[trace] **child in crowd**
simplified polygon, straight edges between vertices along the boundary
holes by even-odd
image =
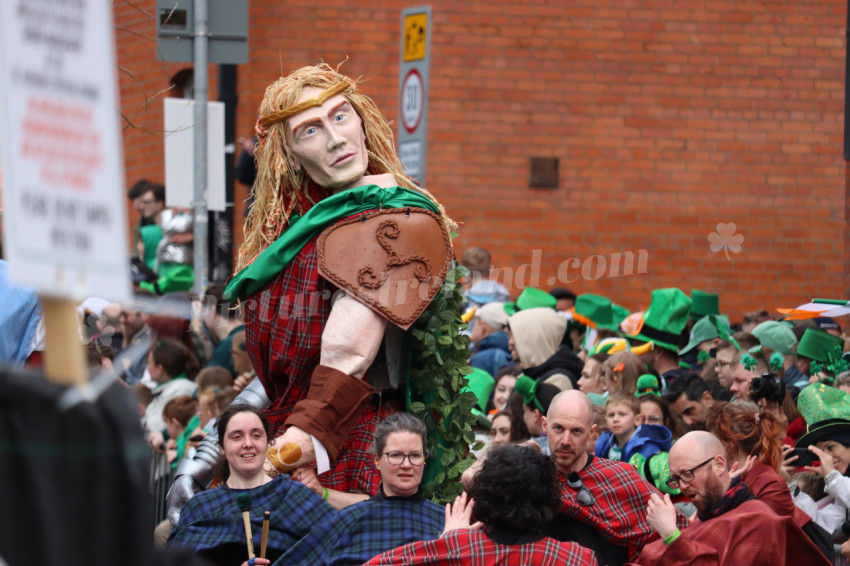
[[[182,344],[174,340],[166,339],[155,342],[148,355],[148,370],[152,378],[157,384],[152,393],[154,398],[148,406],[146,413],[149,446],[162,453],[165,443],[168,439],[168,434],[162,415],[166,404],[174,398],[183,395],[195,396],[197,389],[196,384],[192,381],[185,377],[184,370],[189,357],[189,350]]]
[[[232,387],[234,379],[230,372],[225,368],[218,366],[210,366],[201,370],[196,377],[195,380],[199,391],[203,391],[209,388],[217,388]]]
[[[190,433],[198,426],[199,419],[197,411],[198,403],[191,395],[181,395],[170,400],[163,410],[162,416],[169,438],[166,444],[166,455],[169,462],[175,470],[178,462],[184,457]]]
[[[231,387],[226,387],[215,393],[214,403],[216,415],[220,415],[233,401],[238,395],[238,391]]]
[[[146,385],[139,383],[129,386],[129,387],[138,401],[138,409],[140,418],[144,419],[148,405],[153,401],[154,397],[152,391]]]
[[[659,425],[641,425],[640,410],[640,402],[635,396],[621,393],[614,393],[608,399],[605,406],[608,431],[600,436],[596,443],[595,452],[597,456],[627,462],[637,452],[647,458],[661,451],[668,452],[671,445],[671,433],[666,427]]]
[[[608,431],[604,406],[594,404],[593,409],[593,423],[596,427],[593,432],[591,432],[589,439],[586,445],[586,452],[591,455],[595,455],[595,451],[596,443],[601,436]]]

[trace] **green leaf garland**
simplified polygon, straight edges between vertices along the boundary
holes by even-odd
[[[477,400],[471,391],[461,392],[468,383],[466,377],[473,369],[468,365],[469,349],[469,337],[460,333],[467,327],[460,315],[463,300],[461,280],[468,271],[454,263],[447,276],[441,290],[412,327],[412,348],[408,381],[412,396],[417,401],[410,404],[409,411],[425,422],[429,430],[429,453],[435,456],[430,465],[437,465],[439,470],[435,477],[423,485],[423,496],[442,503],[451,502],[462,490],[460,476],[471,463],[469,437],[474,439],[473,426],[477,420],[471,409]]]

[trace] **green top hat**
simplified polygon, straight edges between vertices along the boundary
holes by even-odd
[[[689,315],[692,320],[699,320],[705,316],[713,314],[719,316],[719,296],[714,293],[710,293],[695,289],[691,293],[692,306]]]
[[[511,316],[520,310],[525,310],[533,308],[544,307],[555,309],[557,303],[557,299],[549,293],[540,289],[531,287],[526,287],[520,294],[516,301],[505,303],[504,309],[507,314]]]
[[[718,315],[714,317],[714,321],[708,314],[699,319],[694,325],[691,331],[689,341],[685,348],[679,351],[679,356],[685,355],[703,342],[721,337],[721,333],[718,328],[719,325],[728,336],[730,328],[730,323],[727,317],[723,315]]]
[[[678,288],[666,288],[653,291],[650,307],[644,314],[642,325],[634,338],[647,342],[652,341],[656,346],[677,352],[679,337],[686,326],[691,305],[691,299]]]
[[[612,329],[618,332],[619,328],[619,324],[630,314],[629,310],[615,303],[612,303],[612,314],[615,327]]]
[[[797,343],[797,339],[790,327],[780,322],[774,321],[766,321],[761,323],[753,329],[752,334],[758,339],[762,346],[769,348],[783,355],[790,355],[794,353],[793,348]]]
[[[643,374],[638,378],[636,387],[637,389],[635,395],[637,397],[649,394],[657,396],[660,396],[660,385],[657,377],[651,374]]]
[[[806,357],[822,363],[831,362],[830,356],[838,347],[838,356],[840,358],[844,343],[842,339],[819,329],[807,328],[799,342],[797,349],[797,355]]]
[[[850,434],[850,394],[836,388],[819,383],[814,383],[804,388],[798,396],[798,409],[804,418],[808,426],[808,432],[797,441],[796,446],[805,447],[838,435],[845,435]]]
[[[599,295],[591,294],[582,294],[576,298],[574,310],[574,319],[588,326],[617,331],[618,324],[614,319],[612,302],[607,298]]]
[[[482,411],[486,411],[486,407],[495,384],[494,378],[486,371],[479,368],[473,367],[471,373],[466,376],[468,380],[468,384],[462,391],[472,391],[477,399],[476,404],[473,408],[473,412]]]

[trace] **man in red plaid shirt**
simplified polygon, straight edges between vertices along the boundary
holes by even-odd
[[[622,564],[636,557],[645,545],[659,537],[647,521],[645,506],[651,495],[660,493],[629,464],[592,456],[586,453],[587,442],[596,428],[592,421],[593,403],[582,391],[568,390],[555,397],[543,422],[552,456],[558,469],[561,486],[561,516],[549,531],[549,535],[564,540],[576,540],[595,551],[601,563]],[[687,519],[676,510],[675,522],[681,529],[687,525]]]
[[[257,125],[257,178],[253,190],[255,198],[248,219],[236,275],[229,281],[224,298],[243,301],[247,347],[257,379],[236,399],[266,408],[277,436],[267,457],[281,473],[316,462],[319,474],[331,470],[323,485],[341,490],[373,493],[377,487],[371,464],[371,446],[375,424],[398,408],[392,403],[369,404],[376,390],[364,379],[381,346],[388,320],[398,323],[389,305],[389,314],[362,300],[359,294],[372,277],[379,280],[372,290],[412,261],[427,265],[428,284],[439,289],[451,255],[447,229],[455,227],[435,199],[405,174],[393,142],[391,128],[370,99],[358,91],[355,81],[324,64],[296,70],[269,86],[260,107]],[[367,251],[356,251],[343,258],[329,244],[320,255],[321,235],[345,219],[364,218],[366,212],[402,209],[400,216],[436,218],[430,232],[414,231],[409,223],[395,235],[383,233],[370,239],[387,242],[374,258],[383,256],[386,266],[377,275],[362,257]],[[169,519],[176,522],[180,506],[200,487],[209,483],[212,469],[219,457],[211,442],[205,442],[194,460],[180,466],[169,500]],[[343,268],[353,264],[361,287],[338,289],[325,277],[341,263]],[[427,241],[433,250],[434,239],[445,243],[441,257],[423,258],[419,249]],[[411,245],[418,254],[401,257],[392,246]],[[408,287],[410,300],[424,300],[415,287]]]

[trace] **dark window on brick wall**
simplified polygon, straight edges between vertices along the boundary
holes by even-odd
[[[554,189],[558,188],[559,158],[541,157],[532,157],[530,161],[530,179],[529,184],[530,188]]]

